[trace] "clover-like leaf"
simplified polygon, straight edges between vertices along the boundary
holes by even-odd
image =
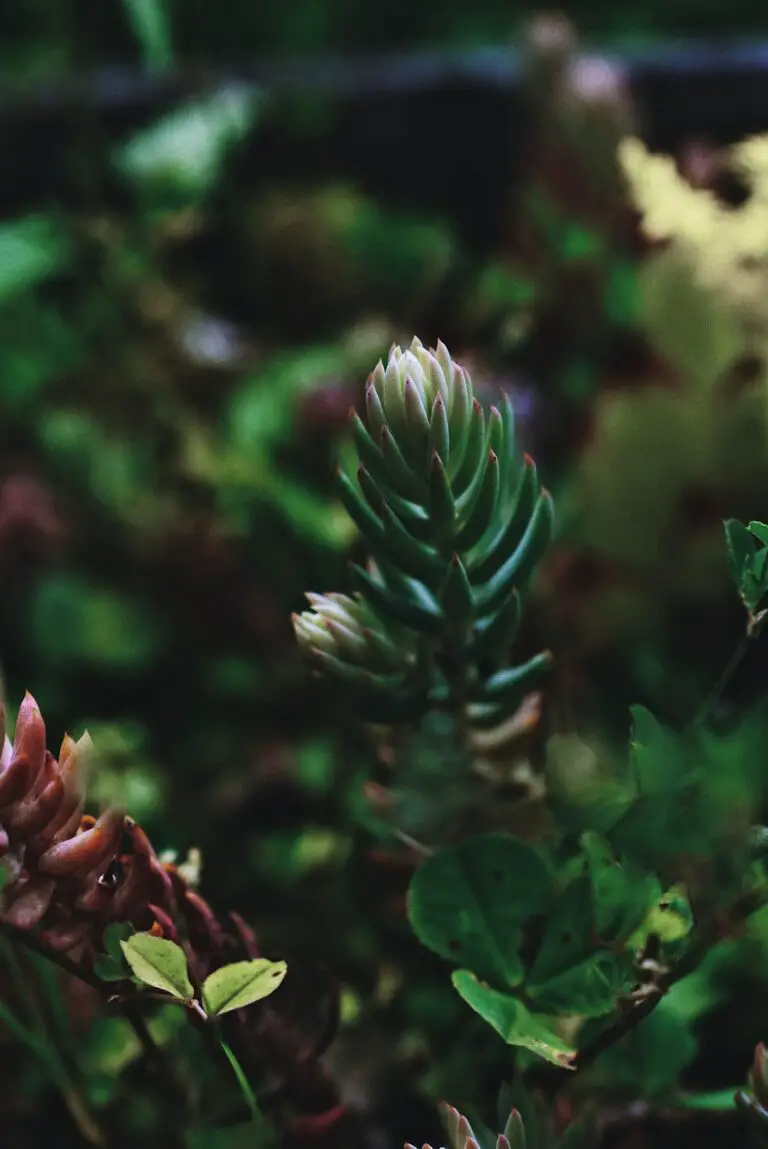
[[[215,971],[206,978],[202,988],[202,1000],[206,1013],[210,1016],[220,1015],[249,1005],[266,997],[276,990],[283,980],[288,969],[284,961],[273,962],[263,958],[232,963]]]
[[[527,1048],[548,1061],[563,1068],[573,1068],[573,1062],[577,1051],[550,1029],[540,1017],[530,1011],[519,999],[498,991],[480,981],[469,970],[457,970],[452,977],[453,984],[460,996],[511,1045]]]
[[[734,518],[724,523],[729,569],[739,594],[747,610],[754,612],[768,591],[768,525],[753,520],[746,526]],[[764,546],[758,547],[758,540]]]
[[[550,910],[540,949],[526,979],[526,989],[542,1012],[578,1015],[586,1017],[602,1016],[612,1010],[620,993],[627,988],[627,962],[618,955],[602,948],[596,938],[593,898],[590,878],[585,875],[569,882],[558,896]]]
[[[552,876],[548,865],[533,847],[509,834],[489,833],[474,837],[430,856],[417,870],[409,889],[408,906],[410,921],[419,940],[442,957],[469,967],[489,982],[505,987],[515,986],[522,980],[523,970],[518,951],[520,928],[528,917],[545,909],[550,896]]]
[[[182,948],[174,942],[145,933],[137,933],[125,941],[120,941],[120,947],[135,977],[143,984],[163,991],[180,1000],[188,1001],[193,997],[194,991],[189,977],[186,957]]]

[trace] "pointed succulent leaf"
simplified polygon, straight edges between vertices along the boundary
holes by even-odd
[[[416,461],[417,466],[421,465],[426,458],[430,431],[430,424],[422,393],[411,378],[406,378],[404,386],[404,403],[408,435],[406,448],[409,456]]]
[[[499,493],[499,478],[500,474],[498,458],[494,451],[490,450],[473,505],[459,507],[459,514],[463,517],[464,525],[456,538],[455,547],[462,552],[466,552],[479,543],[492,523],[497,506]]]
[[[487,615],[475,624],[469,649],[469,655],[474,659],[495,655],[502,656],[509,650],[517,633],[522,615],[522,602],[518,591],[514,590],[510,596],[495,613]]]
[[[561,1068],[574,1069],[577,1051],[548,1027],[545,1019],[530,1011],[518,998],[498,991],[483,983],[470,971],[462,969],[455,972],[452,979],[454,986],[464,1001],[499,1033],[509,1045],[524,1047]]]
[[[194,992],[188,973],[186,956],[181,946],[164,938],[156,937],[148,933],[138,933],[119,943],[127,962],[136,978],[145,985],[165,992],[178,999],[188,1001],[192,999]]]
[[[456,477],[464,460],[467,447],[474,399],[472,385],[469,375],[462,367],[455,365],[453,376],[453,390],[452,401],[448,414],[451,447],[449,469],[452,479]]]
[[[523,664],[498,671],[484,682],[477,696],[478,700],[502,704],[509,708],[513,708],[518,705],[526,695],[535,689],[550,670],[553,662],[553,656],[548,650],[533,657]]]
[[[438,454],[446,467],[450,459],[450,449],[451,443],[448,419],[445,402],[442,395],[438,395],[434,401],[431,412],[429,434],[429,451]]]
[[[458,555],[454,554],[449,565],[445,581],[440,592],[440,600],[443,612],[450,626],[461,624],[471,620],[473,608],[472,589],[464,566]]]
[[[515,413],[511,399],[507,392],[503,392],[498,403],[502,424],[502,445],[499,451],[502,499],[506,499],[508,495],[512,495],[517,484],[519,468]]]
[[[536,506],[536,500],[540,489],[536,467],[532,459],[526,456],[523,466],[513,503],[505,512],[505,517],[501,526],[487,543],[483,539],[483,544],[473,556],[470,565],[470,571],[473,582],[482,582],[495,573],[513,553],[521,541]]]
[[[444,624],[444,615],[437,604],[432,608],[428,608],[404,594],[397,593],[377,580],[357,565],[352,565],[352,574],[361,592],[377,612],[411,629],[428,633],[439,633]]]
[[[337,485],[341,499],[349,515],[365,539],[373,544],[380,544],[384,537],[384,526],[357,488],[343,471],[339,470],[337,474]]]
[[[380,438],[381,432],[386,422],[386,418],[380,397],[380,392],[383,388],[384,372],[384,366],[380,360],[370,377],[366,386],[365,397],[366,414],[370,433],[370,438],[374,443]]]
[[[404,395],[404,380],[401,375],[397,360],[391,356],[384,371],[383,385],[381,399],[387,422],[398,436],[406,433]]]
[[[350,664],[337,656],[322,650],[316,649],[311,652],[311,660],[317,668],[351,687],[364,691],[386,694],[403,686],[404,682],[404,672],[389,674],[374,673],[363,666]]]
[[[526,1137],[524,1125],[521,1115],[517,1109],[512,1109],[508,1117],[502,1135],[510,1149],[526,1149]]]
[[[272,994],[283,981],[287,972],[286,962],[280,961],[274,962],[264,958],[232,963],[212,972],[205,980],[202,987],[202,1002],[208,1016],[218,1016],[247,1006]]]
[[[433,523],[438,533],[444,535],[453,528],[455,509],[455,504],[449,479],[444,465],[438,454],[432,453],[429,471],[430,510]]]
[[[464,452],[462,461],[456,472],[453,481],[453,486],[456,492],[463,493],[475,477],[478,470],[482,465],[487,456],[487,447],[485,423],[485,417],[481,404],[473,398]]]
[[[515,587],[525,582],[551,541],[554,522],[554,510],[551,495],[543,490],[540,495],[527,529],[520,543],[513,554],[501,568],[477,591],[475,599],[479,613],[483,614],[498,607]]]
[[[428,540],[432,533],[428,513],[416,503],[399,495],[385,485],[380,485],[366,468],[360,467],[358,471],[358,479],[362,493],[370,507],[378,516],[381,512],[382,503],[387,502],[413,536],[420,540]]]
[[[389,426],[385,426],[381,433],[381,451],[387,467],[387,476],[393,487],[401,497],[419,502],[424,499],[427,489],[424,479],[409,464],[400,448],[396,439]]]
[[[381,511],[387,548],[393,559],[401,563],[403,570],[417,578],[423,579],[429,583],[439,579],[445,569],[445,565],[435,548],[415,538],[391,508],[388,502],[384,502]]]

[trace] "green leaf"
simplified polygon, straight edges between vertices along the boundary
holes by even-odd
[[[504,987],[514,986],[522,980],[523,969],[518,952],[519,929],[527,918],[544,910],[550,895],[552,879],[549,867],[533,847],[511,835],[489,832],[433,854],[419,867],[411,883],[408,896],[408,910],[411,923],[419,940],[442,957],[469,967],[486,980]]]
[[[194,991],[188,975],[187,962],[183,949],[175,943],[163,938],[155,937],[147,933],[137,933],[125,941],[120,941],[120,947],[133,973],[143,984],[166,992],[178,999],[188,1001],[193,997]]]
[[[284,961],[273,962],[263,958],[232,963],[215,971],[206,978],[202,988],[202,997],[204,1008],[209,1016],[220,1015],[249,1005],[268,996],[278,988],[286,975],[287,967]]]
[[[535,1014],[531,1013],[518,999],[493,989],[479,981],[474,974],[467,970],[455,971],[452,979],[454,986],[461,997],[511,1045],[524,1047],[561,1068],[570,1068],[577,1051],[557,1035]]]
[[[586,856],[591,883],[595,926],[598,937],[602,940],[624,940],[641,924],[650,908],[658,902],[662,892],[661,885],[655,875],[644,873],[627,863],[617,863],[608,841],[596,832],[589,831],[582,835],[581,844]]]
[[[543,1012],[591,1017],[602,1016],[612,1010],[620,993],[627,988],[627,964],[618,956],[595,945],[595,927],[591,881],[587,875],[571,881],[561,892],[548,913],[546,927],[540,949],[526,979],[526,990]]]
[[[736,519],[729,519],[724,524],[727,552],[730,572],[739,594],[748,610],[754,610],[766,592],[764,564],[756,565],[760,561],[754,536],[760,537],[760,530],[764,525],[754,521],[750,525],[749,529]],[[753,526],[759,529],[752,530]]]
[[[547,981],[530,989],[530,997],[540,1010],[550,1014],[579,1016],[586,1018],[601,1017],[613,1011],[621,994],[631,987],[628,964],[616,954],[605,951],[596,951],[582,962],[552,977]]]

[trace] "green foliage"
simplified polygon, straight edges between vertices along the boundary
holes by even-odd
[[[231,963],[214,972],[207,977],[202,987],[202,1002],[207,1015],[211,1017],[224,1014],[233,1010],[242,1008],[264,998],[276,990],[284,978],[287,971],[285,962],[271,962],[267,959],[255,959],[251,961]]]
[[[231,963],[213,971],[203,982],[200,992],[201,1002],[195,1001],[195,991],[190,980],[186,954],[180,945],[164,938],[139,933],[119,941],[119,946],[138,983],[159,990],[188,1005],[194,1005],[203,1016],[211,1019],[254,1003],[273,993],[283,981],[287,971],[286,962],[273,962],[263,958]]]
[[[412,926],[421,941],[443,957],[470,967],[480,976],[501,988],[515,987],[522,980],[523,970],[518,951],[521,927],[526,920],[548,902],[553,882],[549,867],[536,850],[511,836],[493,834],[475,837],[457,846],[440,851],[420,865],[409,890],[409,915]]]
[[[140,983],[160,990],[182,1001],[192,1000],[194,990],[189,978],[186,958],[183,950],[178,944],[161,937],[155,937],[149,934],[135,934],[124,941],[120,941],[120,947],[134,975]]]
[[[731,519],[724,524],[730,573],[742,601],[748,613],[752,625],[760,604],[768,590],[768,527],[763,523],[752,521],[746,528],[739,520]]]

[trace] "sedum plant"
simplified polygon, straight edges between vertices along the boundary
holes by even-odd
[[[454,967],[451,982],[460,996],[516,1053],[521,1070],[548,1062],[549,1097],[592,1071],[596,1089],[625,1088],[628,1065],[647,1066],[647,1094],[657,1100],[675,1098],[676,1077],[696,1044],[675,1010],[660,1008],[723,942],[740,936],[754,912],[768,905],[762,803],[763,727],[752,718],[729,730],[715,725],[720,697],[741,657],[763,628],[768,527],[731,521],[725,527],[731,570],[747,613],[744,637],[709,699],[683,730],[671,730],[641,706],[633,707],[629,753],[608,778],[570,776],[567,762],[545,798],[549,817],[521,837],[505,826],[461,836],[438,849],[407,839],[422,855],[407,892],[409,922],[421,943]],[[416,339],[406,351],[395,347],[367,380],[364,418],[351,417],[357,468],[339,470],[340,493],[368,551],[368,564],[352,566],[354,594],[309,595],[310,609],[294,618],[295,633],[311,667],[335,680],[366,721],[429,731],[436,712],[452,719],[468,771],[475,766],[473,732],[508,725],[552,663],[549,651],[518,662],[512,655],[526,590],[553,533],[553,501],[539,481],[535,465],[516,446],[513,409],[506,398],[484,413],[467,374],[442,344],[429,351]],[[499,1137],[475,1136],[469,1123],[454,1111],[448,1128],[453,1149],[525,1144],[523,1122],[512,1113]],[[583,1126],[577,1122],[562,1144],[581,1143]],[[445,753],[446,787],[456,763]],[[669,1065],[669,1078],[660,1077],[655,1065]]]
[[[416,338],[406,350],[393,346],[386,367],[381,360],[366,381],[365,418],[352,414],[352,433],[358,466],[339,470],[339,492],[368,549],[369,563],[352,567],[354,594],[309,594],[310,609],[294,617],[295,633],[311,664],[350,688],[364,720],[387,723],[419,719],[429,709],[449,711],[467,730],[493,728],[517,708],[545,676],[552,658],[546,650],[519,664],[510,664],[509,653],[521,620],[522,600],[536,564],[548,546],[553,528],[553,499],[541,485],[534,462],[517,448],[513,407],[506,395],[486,413],[474,394],[469,373],[454,361],[442,342],[432,352]]]

